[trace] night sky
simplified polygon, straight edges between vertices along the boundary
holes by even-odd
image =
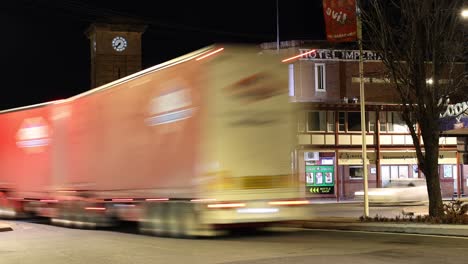
[[[101,0],[97,1],[48,0],[14,0],[0,5],[0,24],[3,31],[0,43],[1,53],[1,83],[0,110],[65,98],[90,89],[90,60],[89,41],[84,33],[87,27],[94,21],[121,17],[141,20],[149,25],[142,38],[143,69],[208,45],[219,42],[259,43],[276,41],[276,0],[196,1]],[[280,40],[321,40],[325,38],[321,0],[279,0],[280,30]]]

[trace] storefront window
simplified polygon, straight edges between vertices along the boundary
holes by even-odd
[[[400,178],[399,177],[398,166],[390,166],[390,178],[391,180],[396,179]]]
[[[408,166],[406,165],[402,165],[404,166],[399,166],[398,169],[398,174],[399,172],[398,177],[401,178],[409,178],[409,173]]]
[[[413,165],[384,165],[386,166],[381,166],[382,180],[383,185],[389,181],[394,180],[405,178],[417,178],[418,176],[417,170],[417,166]],[[411,167],[411,172],[410,170]]]
[[[363,177],[363,167],[361,166],[350,166],[349,169],[349,174],[351,179],[362,179]]]
[[[444,178],[456,178],[454,177],[455,173],[454,175],[454,169],[456,172],[456,166],[452,165],[443,165],[443,174]]]
[[[419,169],[418,165],[412,165],[412,174],[413,176],[411,177],[415,178],[418,178],[419,176]]]

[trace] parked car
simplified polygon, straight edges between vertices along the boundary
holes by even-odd
[[[428,202],[428,195],[427,191],[426,182],[424,179],[415,179],[410,178],[404,179],[391,180],[385,187],[381,188],[368,188],[368,196],[370,204],[402,204],[406,203],[417,204],[424,204]],[[355,200],[364,200],[364,191],[363,190],[355,192]]]

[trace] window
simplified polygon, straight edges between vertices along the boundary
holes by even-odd
[[[368,131],[373,132],[375,131],[375,125],[376,117],[376,113],[374,112],[368,112],[368,120],[369,118],[368,127]]]
[[[362,179],[363,177],[363,167],[361,166],[350,166],[349,169],[349,175],[351,179]]]
[[[387,112],[387,116],[388,128],[389,132],[408,132],[408,128],[405,122],[402,118],[400,113],[396,112]]]
[[[349,112],[347,113],[348,117],[348,131],[361,131],[361,113],[359,112]]]
[[[386,132],[387,130],[387,123],[386,112],[379,112],[380,129],[381,132]]]
[[[305,132],[306,122],[306,112],[302,111],[301,110],[298,114],[298,132]]]
[[[418,172],[419,174],[419,169],[418,165],[412,165],[412,170],[411,175],[412,173],[412,178],[417,178],[419,177]]]
[[[417,123],[416,116],[412,113],[410,113],[410,118],[412,125],[416,132],[417,128]],[[409,133],[409,128],[407,130]]]
[[[456,172],[456,166],[452,165],[448,165],[444,164],[443,167],[443,177],[445,178],[456,178],[456,176],[454,177],[454,176]]]
[[[383,132],[409,132],[408,126],[407,126],[405,121],[401,118],[401,113],[397,112],[380,112],[380,131]]]
[[[332,132],[335,131],[335,112],[333,111],[328,111],[328,112],[327,126],[328,132]]]
[[[382,185],[383,187],[387,187],[392,185],[392,182],[398,182],[399,179],[414,178],[418,178],[418,174],[417,165],[382,165],[381,168],[381,173]]]
[[[339,132],[361,132],[361,112],[338,112],[338,118]],[[375,131],[375,126],[376,117],[375,119],[376,112],[366,112],[365,114],[366,132],[372,131],[371,132]]]
[[[410,166],[413,171],[413,165],[389,165],[385,166],[381,166],[382,170],[386,170],[390,169],[390,180],[394,180],[404,178],[417,178],[417,171],[416,174],[413,172],[410,173]]]
[[[401,165],[403,166],[398,166],[398,177],[401,178],[409,178],[409,170],[407,165]]]
[[[391,180],[396,179],[400,178],[399,177],[398,166],[390,166],[390,178]]]
[[[318,131],[329,132],[333,132],[335,129],[335,116],[333,111],[309,111],[311,112],[307,112],[307,131],[312,132]]]
[[[307,117],[307,131],[326,131],[326,111],[311,111],[313,112],[308,112]]]
[[[346,113],[344,112],[339,112],[338,119],[339,128],[338,131],[343,131],[343,132],[345,131],[345,127]]]
[[[289,85],[289,96],[294,96],[295,94],[295,88],[294,71],[294,64],[289,64],[288,67]]]
[[[318,91],[326,91],[326,75],[325,64],[316,63],[315,66],[315,90]]]

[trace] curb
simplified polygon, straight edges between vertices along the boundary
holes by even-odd
[[[294,224],[294,226],[310,229],[321,229],[336,230],[357,231],[380,232],[414,234],[447,236],[468,237],[468,225],[442,224],[427,224],[405,223],[363,223],[357,220],[351,221],[346,221],[345,219],[341,219],[341,221],[306,221]]]
[[[11,226],[1,223],[0,224],[0,232],[13,231],[13,228],[12,230]]]

